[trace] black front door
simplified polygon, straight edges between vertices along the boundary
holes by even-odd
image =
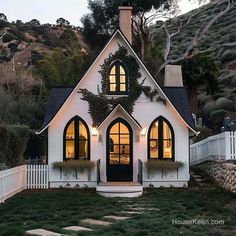
[[[129,124],[125,120],[118,118],[112,122],[109,126],[107,130],[107,146],[106,144],[107,152],[107,181],[133,181],[133,160],[132,155],[133,149],[132,145],[133,143],[132,130]]]

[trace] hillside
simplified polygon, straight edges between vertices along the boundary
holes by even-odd
[[[35,56],[39,57],[45,53],[50,55],[56,50],[60,49],[64,50],[65,46],[61,44],[60,38],[63,34],[67,28],[62,27],[48,24],[40,25],[36,25],[27,23],[23,23],[20,21],[16,23],[12,23],[0,21],[0,38],[2,34],[3,35],[0,41],[0,62],[9,62],[14,58],[16,64],[19,64],[27,67],[34,63]],[[81,33],[80,28],[74,28],[70,28],[75,34],[81,47],[86,51],[88,50],[88,46],[84,41]]]
[[[236,29],[236,3],[234,3],[223,17],[218,20],[210,27],[205,35],[194,50],[200,51],[204,51],[215,59],[220,68],[219,85],[220,90],[212,96],[206,94],[206,91],[199,91],[198,101],[199,107],[199,115],[207,116],[211,118],[220,116],[228,115],[236,119],[235,111],[236,95]],[[179,18],[185,23],[192,17],[190,21],[186,26],[181,28],[180,32],[171,39],[171,46],[169,55],[170,59],[175,59],[184,53],[189,44],[191,43],[198,30],[202,30],[216,15],[226,9],[227,5],[227,0],[214,2],[187,13],[174,20],[170,20],[166,22],[166,26],[170,34],[176,32],[179,26]],[[160,30],[161,22],[158,22],[153,28],[154,34],[153,41],[157,44],[161,44],[164,49],[166,37],[163,30]]]

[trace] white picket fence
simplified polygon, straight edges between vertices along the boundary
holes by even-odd
[[[209,160],[225,160],[236,159],[236,132],[228,131],[227,132],[221,133],[217,135],[211,136],[199,142],[195,143],[190,146],[190,165],[195,165],[203,162]]]
[[[13,168],[2,171],[0,171],[0,203],[4,202],[6,200],[17,193],[20,192],[25,189],[47,189],[48,187],[48,165],[24,165]]]
[[[26,167],[27,166],[24,165],[20,166],[2,171],[0,171],[0,203],[4,202],[7,199],[19,192],[20,192],[26,188]]]
[[[48,165],[27,165],[27,189],[47,189],[48,187]]]

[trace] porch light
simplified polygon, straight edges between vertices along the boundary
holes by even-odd
[[[91,129],[92,136],[98,136],[98,129],[96,127],[92,127],[92,131]]]
[[[140,132],[140,135],[143,136],[145,136],[146,135],[147,127],[143,128]]]

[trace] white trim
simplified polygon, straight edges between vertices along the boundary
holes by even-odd
[[[168,98],[164,92],[150,73],[146,67],[137,55],[133,49],[130,44],[120,31],[121,30],[117,30],[114,34],[101,52],[90,67],[78,84],[75,87],[66,100],[54,116],[43,129],[37,132],[36,133],[36,134],[40,134],[47,129],[50,124],[55,118],[58,114],[59,112],[62,108],[67,102],[74,93],[85,78],[91,69],[95,64],[99,58],[106,49],[115,36],[119,33],[125,42],[128,46],[131,51],[147,73],[153,81],[162,94],[170,104],[176,112],[181,119],[190,130],[195,134],[197,134],[197,130],[196,132],[183,118],[179,113],[171,102]]]
[[[118,109],[122,109],[120,110],[127,115],[135,124],[140,130],[142,130],[142,126],[141,128],[140,125],[136,122],[138,121],[135,121],[131,115],[119,104],[113,109],[113,110],[105,119],[97,128],[97,129],[101,129],[99,128],[108,120],[109,120],[110,117],[114,114],[115,114],[115,113]]]

